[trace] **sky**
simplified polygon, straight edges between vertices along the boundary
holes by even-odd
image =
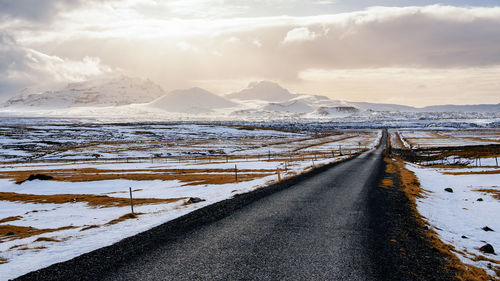
[[[236,0],[232,1],[214,0],[0,0],[0,101],[5,100],[24,89],[54,89],[68,83],[89,80],[111,75],[124,75],[151,79],[167,91],[198,86],[219,94],[225,94],[244,88],[249,82],[261,80],[274,81],[295,92],[324,95],[334,99],[413,105],[500,103],[500,2],[484,0],[467,1],[387,0]]]

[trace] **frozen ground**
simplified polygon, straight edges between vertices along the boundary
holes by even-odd
[[[468,130],[461,129],[433,130],[412,130],[394,130],[397,131],[404,145],[408,148],[422,148],[445,147],[468,146],[475,145],[500,144],[500,130],[496,129],[466,129]]]
[[[498,195],[500,191],[500,173],[490,174],[465,174],[457,175],[444,173],[498,171],[498,168],[465,168],[461,169],[445,168],[425,168],[408,162],[406,167],[413,172],[418,178],[422,187],[425,191],[425,197],[417,200],[417,208],[420,213],[438,234],[442,241],[453,246],[456,254],[464,263],[482,268],[494,278],[499,278],[492,269],[500,270],[500,260],[497,256],[500,252],[500,216],[500,199]],[[478,249],[488,243],[494,247],[496,254],[485,254]],[[444,188],[452,188],[453,192],[446,192]],[[494,231],[484,231],[485,226]]]
[[[57,262],[65,261],[86,252],[108,245],[212,203],[273,183],[281,179],[305,172],[317,166],[342,160],[359,151],[373,148],[379,141],[381,134],[379,130],[326,131],[322,133],[268,130],[238,126],[170,124],[106,124],[92,125],[60,124],[25,124],[3,127],[0,153],[4,156],[0,165],[0,271],[0,280],[6,280]],[[128,193],[129,186],[133,189],[137,218],[129,218]],[[55,179],[46,181],[36,180],[15,184],[33,174],[53,175]],[[207,201],[190,204],[186,202],[191,197],[198,197]],[[160,199],[169,201],[153,201]]]

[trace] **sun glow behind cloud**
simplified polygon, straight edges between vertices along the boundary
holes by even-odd
[[[224,93],[243,86],[253,79],[275,80],[294,90],[315,94],[324,94],[333,98],[362,101],[395,102],[414,105],[424,105],[440,103],[499,103],[500,83],[493,78],[500,76],[500,8],[466,8],[436,5],[420,7],[374,7],[359,11],[335,14],[300,16],[267,15],[254,7],[267,7],[283,5],[280,1],[252,1],[250,6],[243,1],[234,1],[230,6],[218,0],[162,1],[146,0],[110,1],[75,2],[73,9],[66,9],[46,21],[31,21],[20,18],[8,18],[0,26],[2,37],[2,43],[0,69],[0,90],[4,91],[48,81],[62,82],[66,80],[84,79],[112,72],[121,72],[134,76],[149,77],[168,90],[185,87],[202,86],[215,92]],[[31,50],[47,57],[61,59],[56,63],[35,65],[21,50]],[[16,73],[16,79],[12,79],[4,73]],[[313,5],[335,5],[316,1]]]

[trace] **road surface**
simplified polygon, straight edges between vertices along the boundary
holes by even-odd
[[[370,189],[376,188],[376,180],[382,164],[382,148],[363,154],[352,160],[340,164],[289,188],[261,199],[236,211],[231,215],[183,234],[125,263],[106,276],[102,276],[104,280],[282,280],[373,280],[376,270],[368,244],[372,234],[369,227],[370,214],[366,203]]]

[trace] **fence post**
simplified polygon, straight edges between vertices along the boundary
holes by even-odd
[[[235,163],[235,182],[238,183],[238,175],[237,170],[237,166]]]
[[[129,189],[130,197],[131,213],[134,214],[133,203],[132,190],[130,186]]]

